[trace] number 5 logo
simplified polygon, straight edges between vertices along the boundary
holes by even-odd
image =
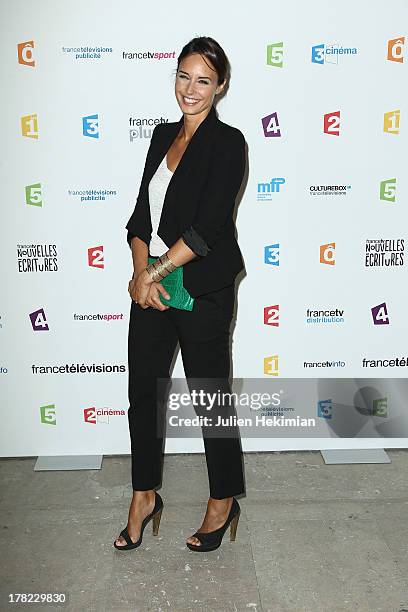
[[[386,201],[395,202],[396,198],[395,193],[396,195],[396,178],[390,179],[380,182],[380,199]]]
[[[274,43],[267,46],[267,65],[278,67],[283,67],[283,41],[278,43]]]

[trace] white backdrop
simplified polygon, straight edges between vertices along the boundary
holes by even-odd
[[[74,0],[68,3],[3,1],[1,5],[3,32],[1,36],[3,220],[0,247],[3,287],[0,315],[0,378],[2,398],[1,456],[129,453],[127,410],[127,334],[130,303],[127,288],[133,265],[124,227],[134,207],[152,128],[138,129],[141,119],[175,121],[181,117],[173,86],[177,56],[186,42],[198,35],[211,35],[224,47],[233,68],[229,92],[217,107],[220,119],[241,129],[248,143],[249,177],[235,220],[247,273],[238,285],[237,317],[233,329],[233,373],[236,378],[344,377],[351,378],[406,378],[407,363],[363,368],[363,360],[406,359],[408,325],[406,314],[407,265],[404,251],[407,235],[407,100],[406,3],[370,1],[337,3],[289,1],[276,6],[258,0],[241,6],[209,0],[196,11],[189,2],[142,4],[124,0],[113,3]],[[352,439],[330,438],[326,438],[243,439],[243,450],[325,448],[406,447],[407,438]],[[400,265],[365,266],[366,240],[382,240]],[[307,310],[344,310],[341,323],[307,323]],[[167,440],[166,452],[204,450],[201,439]],[[269,137],[263,132],[262,119],[277,112],[281,136]],[[275,179],[281,187],[266,201],[258,201],[259,185]],[[324,133],[324,115],[340,112],[339,134]],[[320,247],[335,242],[335,264],[319,262]],[[264,324],[264,308],[279,305],[279,326]],[[375,324],[371,309],[386,303],[385,324]],[[305,362],[339,361],[339,367],[305,367]],[[265,248],[279,243],[279,266],[274,256],[265,258]],[[328,194],[321,186],[344,186],[343,194]],[[172,376],[184,377],[179,353]],[[160,58],[139,56],[148,52],[165,54]],[[272,63],[267,63],[268,46],[273,44]],[[383,306],[375,323],[385,322]],[[84,315],[101,315],[99,319],[83,320]],[[48,365],[57,372],[40,373]],[[32,269],[47,262],[49,269]]]

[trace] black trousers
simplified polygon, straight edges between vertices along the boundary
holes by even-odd
[[[178,343],[181,351],[184,370],[189,390],[203,388],[208,391],[207,378],[217,383],[216,388],[230,393],[230,326],[233,314],[235,297],[234,284],[220,290],[196,297],[192,312],[170,307],[163,311],[150,307],[144,309],[132,299],[128,339],[129,397],[128,417],[131,443],[132,467],[132,490],[147,490],[156,488],[160,484],[163,459],[163,434],[158,433],[158,419],[163,418],[157,407],[158,403],[157,378],[170,380],[170,368]],[[238,428],[230,424],[217,437],[205,434],[209,431],[205,426],[201,426],[206,457],[210,496],[217,500],[245,493],[243,459]],[[228,407],[215,403],[211,411],[213,417],[218,414],[236,415],[233,403]],[[195,414],[202,414],[200,405],[198,411],[194,405]]]

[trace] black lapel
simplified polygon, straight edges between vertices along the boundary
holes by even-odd
[[[194,151],[198,151],[201,145],[208,137],[211,134],[215,124],[218,119],[215,107],[212,105],[210,110],[204,120],[200,123],[189,142],[183,155],[170,181],[169,186],[175,181],[177,182],[177,177],[182,174],[183,168],[188,167],[188,161],[194,155]],[[174,122],[167,124],[160,143],[156,150],[154,158],[151,165],[151,170],[149,180],[154,174],[180,130],[184,121],[184,115],[182,115],[178,122]]]

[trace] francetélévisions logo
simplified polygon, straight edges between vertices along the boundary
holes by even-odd
[[[57,246],[56,244],[33,244],[27,245],[17,244],[17,263],[19,272],[53,272],[58,271]]]
[[[404,264],[405,242],[403,238],[398,239],[366,239],[365,260],[365,267],[388,267],[403,266]]]

